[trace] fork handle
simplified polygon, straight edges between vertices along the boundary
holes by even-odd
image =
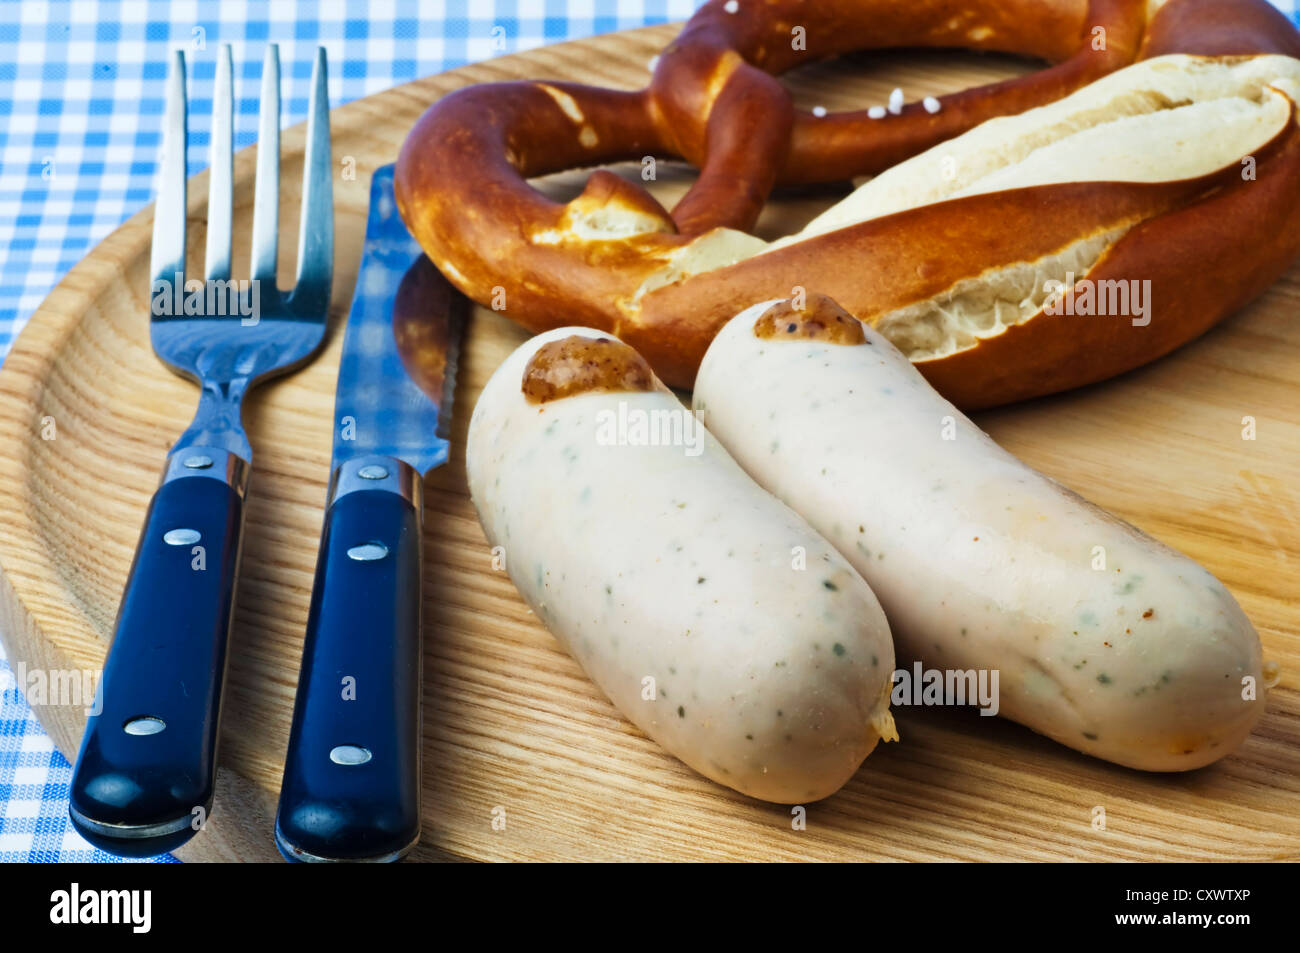
[[[281,853],[291,861],[394,861],[418,841],[420,830],[419,770],[421,662],[420,635],[421,504],[418,474],[392,458],[367,457],[344,464],[325,517],[276,824],[276,840]],[[381,486],[364,489],[367,479],[348,479],[359,470]]]
[[[240,549],[245,464],[233,454],[190,451],[173,456],[168,475],[151,501],[120,606],[114,634],[75,767],[70,794],[70,819],[81,834],[102,849],[124,856],[148,856],[171,850],[188,840],[205,823],[212,806],[222,692]],[[183,470],[206,461],[211,472]],[[213,465],[213,458],[229,464],[224,473]]]

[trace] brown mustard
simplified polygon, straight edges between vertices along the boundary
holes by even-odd
[[[645,359],[630,346],[608,337],[595,338],[576,335],[543,344],[533,355],[525,368],[521,389],[529,402],[538,404],[588,392],[648,392],[654,390],[653,374]]]
[[[753,328],[755,336],[761,339],[798,338],[819,340],[841,345],[858,345],[867,343],[861,322],[826,295],[814,293],[807,295],[803,309],[797,309],[791,299],[776,303],[760,316]]]

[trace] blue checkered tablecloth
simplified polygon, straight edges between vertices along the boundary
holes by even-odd
[[[256,94],[265,44],[280,44],[283,123],[288,126],[306,119],[312,58],[319,44],[328,49],[330,103],[338,105],[432,73],[550,43],[689,17],[699,3],[693,0],[393,0],[264,3],[241,0],[87,0],[71,2],[0,0],[0,358],[56,282],[101,239],[152,199],[169,50],[186,48],[191,102],[189,172],[194,175],[206,165],[216,50],[230,42],[235,65],[235,146],[241,148],[255,142],[258,104]],[[0,862],[116,860],[86,843],[67,823],[67,793],[72,769],[37,723],[0,652]]]
[[[0,0],[0,357],[56,282],[105,235],[152,199],[168,52],[180,46],[190,51],[190,174],[206,164],[210,103],[217,46],[231,42],[236,66],[236,148],[254,142],[258,103],[254,93],[265,43],[280,44],[284,124],[305,119],[312,56],[318,44],[329,50],[331,103],[337,105],[409,80],[471,62],[558,41],[689,17],[698,0],[381,0],[266,4],[241,0]],[[40,728],[5,661],[0,656],[0,862],[115,860],[85,843],[67,824],[67,790],[72,769]],[[1296,0],[1273,0],[1300,24]]]

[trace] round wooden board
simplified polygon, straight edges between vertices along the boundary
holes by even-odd
[[[1091,760],[1004,721],[935,708],[897,712],[902,743],[879,748],[840,794],[808,807],[807,830],[793,830],[790,808],[755,802],[695,775],[626,723],[531,614],[491,559],[466,491],[462,451],[470,409],[492,369],[526,334],[497,313],[476,309],[459,377],[452,462],[428,479],[426,520],[423,838],[412,859],[1256,859],[1300,857],[1300,615],[1292,585],[1300,560],[1300,268],[1205,338],[1153,366],[1089,390],[982,415],[978,421],[1020,457],[1204,563],[1236,594],[1285,674],[1258,729],[1240,750],[1215,766],[1182,776],[1153,776]],[[148,349],[147,286],[151,208],[119,228],[71,272],[35,314],[0,371],[0,623],[11,664],[33,671],[97,670],[102,663],[139,527],[166,451],[186,425],[198,398],[193,386],[165,372]],[[209,825],[178,853],[185,860],[275,860],[272,825],[300,657],[328,474],[334,379],[362,238],[370,171],[394,159],[409,126],[434,98],[468,82],[514,78],[559,78],[630,88],[645,84],[648,62],[676,31],[670,26],[612,35],[491,60],[349,104],[333,112],[334,157],[355,159],[356,176],[336,179],[337,252],[332,339],[314,365],[255,392],[245,414],[255,456],[223,725],[218,798]],[[950,54],[886,54],[809,68],[787,79],[800,104],[839,108],[885,102],[896,85],[915,98],[1002,78],[1034,67],[1003,58]],[[284,134],[282,275],[292,274],[303,138],[301,127]],[[758,230],[768,237],[796,227],[837,196],[824,189],[772,202]],[[36,712],[64,754],[74,756],[85,722],[81,705],[36,705]],[[255,152],[236,159],[236,258],[247,257]],[[206,174],[191,183],[189,240],[195,274],[204,235]],[[656,191],[671,198],[690,180],[687,171],[662,163]],[[583,177],[568,173],[546,186],[570,194]],[[1257,440],[1242,440],[1244,416],[1256,420]]]

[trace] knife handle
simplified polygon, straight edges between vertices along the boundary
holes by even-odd
[[[74,769],[70,792],[70,816],[75,828],[92,843],[113,854],[146,857],[171,850],[188,840],[204,824],[212,807],[222,693],[239,559],[246,464],[233,454],[192,449],[173,456],[167,476],[150,503],[120,605],[113,638]],[[210,472],[185,472],[197,463]],[[218,455],[227,467],[212,466]]]
[[[391,861],[399,859],[420,837],[421,548],[421,500],[419,475],[405,464],[389,458],[373,457],[343,465],[324,522],[276,823],[277,847],[291,861]],[[368,479],[379,488],[364,488]]]

